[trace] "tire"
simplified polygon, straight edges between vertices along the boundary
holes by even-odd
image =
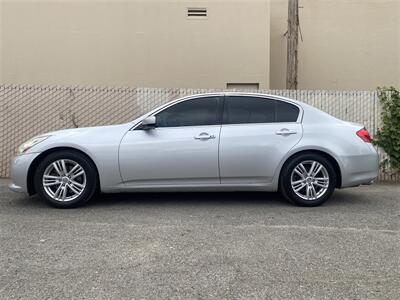
[[[322,155],[314,153],[305,153],[296,156],[287,161],[282,168],[280,180],[280,191],[287,200],[293,204],[300,206],[312,207],[320,205],[329,199],[332,195],[336,186],[336,172],[330,161]],[[313,170],[319,172],[314,174],[310,173],[311,167],[314,167]],[[320,165],[323,167],[318,171]],[[300,166],[303,165],[304,169]],[[328,180],[325,179],[327,176]]]
[[[47,202],[51,206],[58,208],[71,208],[81,206],[88,202],[94,196],[98,189],[99,182],[96,167],[92,161],[84,155],[76,151],[70,150],[63,150],[54,152],[43,158],[36,169],[34,177],[34,182],[35,188],[39,196]]]

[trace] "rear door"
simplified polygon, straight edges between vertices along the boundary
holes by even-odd
[[[271,183],[275,172],[280,162],[287,152],[302,138],[302,127],[299,119],[300,109],[297,105],[283,101],[253,96],[225,96],[223,115],[223,124],[221,130],[219,156],[221,184],[266,184]]]

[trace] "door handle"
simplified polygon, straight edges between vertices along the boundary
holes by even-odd
[[[276,135],[281,135],[285,136],[295,134],[298,132],[294,131],[293,131],[286,128],[284,128],[276,132]]]
[[[193,137],[195,138],[193,139],[200,140],[204,140],[215,139],[215,135],[211,135],[205,132],[200,133],[198,136]]]

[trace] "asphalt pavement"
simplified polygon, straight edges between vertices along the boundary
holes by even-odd
[[[277,193],[154,193],[102,195],[83,208],[64,210],[47,207],[37,196],[30,197],[8,191],[8,179],[0,179],[0,299],[265,299],[400,299],[400,184],[378,184],[336,191],[332,199],[323,206],[312,208],[295,207],[289,204]]]

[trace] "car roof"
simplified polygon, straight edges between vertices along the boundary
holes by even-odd
[[[288,102],[291,102],[300,106],[306,105],[308,105],[303,102],[294,99],[276,95],[263,93],[250,92],[230,91],[223,91],[219,92],[216,92],[202,93],[190,95],[179,98],[175,100],[181,100],[194,98],[212,96],[242,96],[257,97],[261,97],[274,99],[281,100]]]

